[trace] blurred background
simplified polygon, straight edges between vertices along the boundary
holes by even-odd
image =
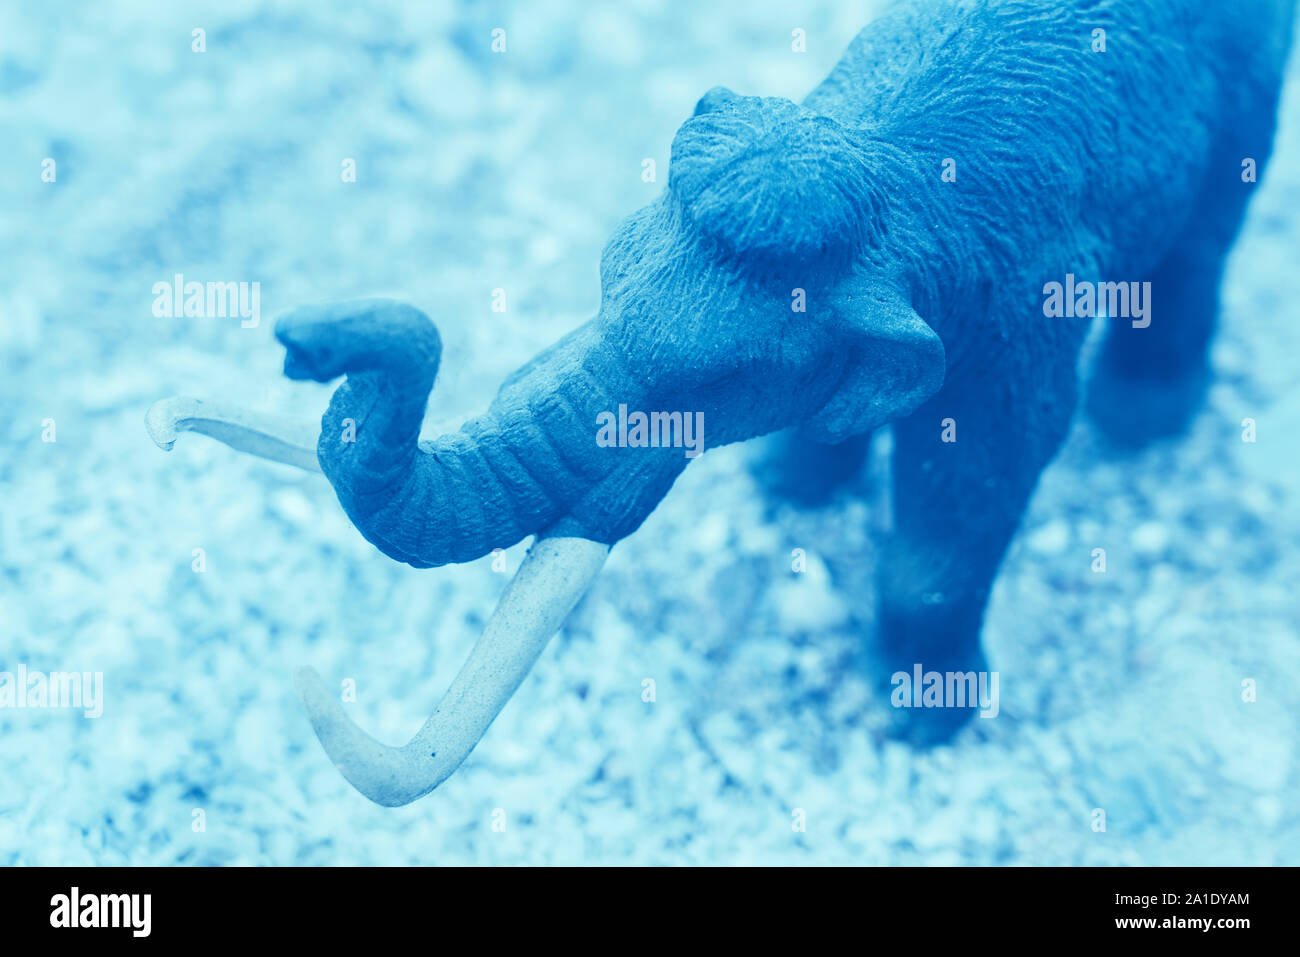
[[[993,592],[983,639],[1001,686],[1001,713],[929,752],[885,740],[885,711],[858,659],[874,615],[871,579],[881,508],[878,468],[825,508],[803,509],[766,498],[752,477],[753,448],[717,449],[694,464],[639,533],[617,546],[603,575],[464,767],[432,796],[397,811],[371,806],[330,766],[299,709],[290,674],[301,663],[357,688],[351,714],[382,741],[407,741],[450,682],[523,554],[421,572],[391,562],[361,539],[324,481],[190,435],[166,455],[149,442],[142,420],[151,401],[179,392],[316,417],[331,389],[283,380],[273,317],[300,302],[378,294],[405,298],[435,317],[447,346],[426,429],[454,424],[486,403],[507,373],[596,311],[599,252],[617,222],[663,189],[672,134],[710,86],[802,99],[881,5],[780,0],[368,4],[223,2],[6,4],[0,14],[0,346],[0,669],[103,672],[104,713],[0,709],[0,864],[1300,864],[1300,375],[1300,99],[1294,57],[1275,153],[1229,267],[1210,403],[1187,437],[1124,459],[1105,451],[1082,419],[1042,482]],[[189,280],[260,282],[262,321],[155,318],[152,287],[179,272]],[[1257,443],[1240,441],[1245,417],[1257,420]],[[1096,547],[1107,549],[1107,573],[1090,570]],[[792,550],[807,552],[807,571],[791,572]],[[493,29],[505,29],[506,52],[491,52]],[[506,290],[506,312],[492,311],[493,289]]]

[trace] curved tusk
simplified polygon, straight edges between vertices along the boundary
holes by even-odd
[[[393,807],[407,804],[432,791],[461,765],[529,672],[541,652],[603,566],[610,547],[586,539],[561,537],[537,540],[506,590],[484,631],[438,707],[410,743],[399,749],[381,744],[360,729],[345,712],[337,695],[328,689],[315,669],[301,668],[295,676],[295,684],[314,730],[331,760],[354,787],[377,804]]]
[[[180,432],[191,431],[208,435],[239,451],[319,473],[321,469],[317,457],[316,449],[320,423],[245,408],[225,403],[205,401],[186,396],[177,396],[155,402],[148,410],[145,421],[150,437],[164,451],[171,450]]]

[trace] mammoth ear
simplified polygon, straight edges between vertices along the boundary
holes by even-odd
[[[855,280],[841,288],[831,321],[841,327],[841,347],[848,357],[840,385],[827,403],[804,424],[804,432],[813,440],[836,444],[911,413],[941,388],[945,372],[945,353],[940,339],[918,315],[899,292],[889,285]]]

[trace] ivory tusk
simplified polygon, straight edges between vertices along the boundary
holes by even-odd
[[[190,431],[205,434],[241,452],[315,472],[321,472],[316,450],[320,427],[318,422],[258,411],[220,402],[204,401],[186,396],[177,396],[155,402],[146,413],[146,427],[152,440],[164,451],[171,450],[180,432]]]
[[[337,694],[329,689],[314,668],[304,667],[295,674],[295,684],[315,732],[332,762],[355,788],[376,803],[390,807],[407,804],[432,791],[461,765],[529,672],[539,655],[602,568],[610,547],[587,539],[559,537],[536,541],[504,594],[484,631],[434,713],[409,743],[399,748],[382,745],[359,728],[345,712]]]

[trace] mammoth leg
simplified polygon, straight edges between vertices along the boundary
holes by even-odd
[[[1203,403],[1209,383],[1208,349],[1216,327],[1220,285],[1227,255],[1244,207],[1244,201],[1231,209],[1220,209],[1218,227],[1198,217],[1190,234],[1185,236],[1149,277],[1146,325],[1135,327],[1129,318],[1106,318],[1108,328],[1089,383],[1087,405],[1089,416],[1116,447],[1134,449],[1158,439],[1182,434]]]
[[[969,363],[951,372],[942,390],[910,418],[894,424],[893,480],[894,528],[878,562],[878,678],[888,694],[895,691],[890,677],[900,671],[911,677],[918,663],[923,672],[987,672],[980,644],[981,623],[994,577],[1040,474],[1065,437],[1077,399],[1075,365],[1083,324],[1076,330],[1058,326],[1058,342],[1037,341],[994,366]],[[962,727],[978,710],[970,707],[895,708],[893,724],[898,736],[919,744],[941,743]],[[1024,334],[1010,341],[1028,342]]]
[[[804,505],[815,506],[829,501],[837,491],[850,483],[860,472],[869,450],[871,433],[853,436],[838,444],[827,444],[810,439],[794,428],[777,433],[762,440],[754,468],[755,477],[770,495]]]
[[[1182,433],[1203,404],[1210,380],[1208,353],[1219,313],[1221,284],[1228,256],[1244,221],[1248,202],[1257,185],[1242,181],[1243,158],[1253,158],[1261,176],[1270,151],[1276,122],[1278,85],[1252,86],[1247,82],[1237,92],[1240,102],[1231,127],[1220,132],[1215,153],[1207,166],[1206,179],[1182,233],[1160,264],[1144,279],[1150,280],[1149,325],[1135,328],[1128,319],[1105,319],[1109,326],[1088,386],[1087,405],[1089,416],[1116,447],[1134,449],[1158,439]]]
[[[1147,297],[1148,326],[1134,326],[1129,319],[1105,319],[1108,329],[1088,385],[1088,414],[1113,445],[1123,449],[1139,449],[1149,442],[1183,433],[1204,402],[1209,383],[1208,351],[1218,313],[1218,291],[1229,246],[1221,237],[1201,231],[1182,241],[1149,277],[1151,294]]]

